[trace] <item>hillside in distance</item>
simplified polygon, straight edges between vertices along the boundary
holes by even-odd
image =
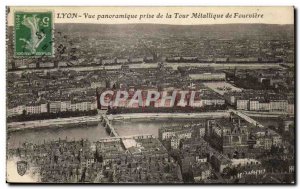
[[[227,24],[205,25],[174,25],[152,24],[117,24],[113,25],[99,24],[56,24],[55,27],[57,31],[74,32],[93,33],[95,32],[103,34],[116,34],[123,35],[135,33],[137,34],[154,35],[154,34],[161,35],[198,35],[200,34],[204,37],[222,36],[228,38],[233,38],[236,36],[264,36],[269,37],[280,36],[290,38],[294,36],[294,25],[285,25],[263,24]]]

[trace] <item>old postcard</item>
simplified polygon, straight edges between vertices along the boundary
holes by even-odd
[[[7,7],[7,60],[6,64],[7,142],[6,162],[7,183],[74,183],[173,184],[295,184],[295,60],[294,7],[80,7]]]

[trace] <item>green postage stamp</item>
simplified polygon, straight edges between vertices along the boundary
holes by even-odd
[[[53,21],[52,12],[48,11],[46,12],[15,12],[14,17],[14,44],[15,48],[14,49],[14,53],[15,57],[27,57],[31,56],[35,57],[44,56],[52,56],[54,51],[53,50]]]

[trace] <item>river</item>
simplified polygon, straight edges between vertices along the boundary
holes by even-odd
[[[74,140],[88,139],[92,141],[96,141],[99,139],[109,137],[109,136],[106,132],[104,127],[95,125],[93,126],[79,127],[75,127],[61,128],[63,127],[55,128],[49,128],[29,129],[20,131],[16,131],[10,132],[7,134],[8,140],[8,147],[10,148],[14,148],[18,147],[25,142],[28,142],[36,144],[41,144],[45,141],[50,141],[62,139],[66,139],[70,140]]]
[[[150,120],[151,119],[147,120],[114,120],[112,123],[117,133],[121,136],[135,135],[146,134],[151,134],[156,137],[158,137],[158,132],[159,128],[170,126],[176,126],[186,124],[196,123],[198,119],[170,119]]]
[[[7,136],[8,138],[8,148],[16,148],[25,142],[28,142],[36,144],[41,144],[45,141],[50,141],[62,139],[75,140],[87,139],[91,141],[96,141],[100,139],[109,137],[104,127],[95,125],[91,126],[80,127],[56,128],[49,128],[29,129],[18,131],[8,132]],[[136,135],[147,134],[151,134],[158,138],[158,130],[163,127],[170,126],[174,126],[178,125],[196,123],[198,119],[160,119],[158,120],[146,119],[140,120],[142,119],[126,119],[124,120],[116,120],[112,121],[112,125],[113,125],[117,133],[121,136]],[[269,118],[254,118],[260,122],[267,127],[272,125],[276,127],[280,126],[280,122],[278,118],[271,119]]]
[[[62,139],[75,140],[87,139],[91,141],[96,141],[100,139],[109,137],[104,127],[95,125],[95,126],[78,127],[58,128],[50,128],[28,129],[26,130],[9,132],[7,135],[8,139],[8,148],[16,148],[23,144],[24,142],[28,142],[36,144],[41,144],[45,141],[50,141]],[[142,120],[138,119],[136,120],[133,119],[129,120],[118,120],[112,121],[112,124],[120,136],[136,135],[147,134],[152,134],[157,137],[159,128],[167,126],[172,126],[182,124],[192,123],[197,121],[197,119],[189,119],[191,120],[183,119],[174,119],[146,120]]]

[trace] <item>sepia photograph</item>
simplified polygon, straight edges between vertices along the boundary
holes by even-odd
[[[253,6],[204,7],[196,6],[162,7],[130,7],[46,6],[38,7],[6,6],[6,156],[6,183],[47,183],[148,184],[182,184],[215,185],[279,184],[292,185],[296,184],[296,138],[295,103],[296,79],[294,6]]]

